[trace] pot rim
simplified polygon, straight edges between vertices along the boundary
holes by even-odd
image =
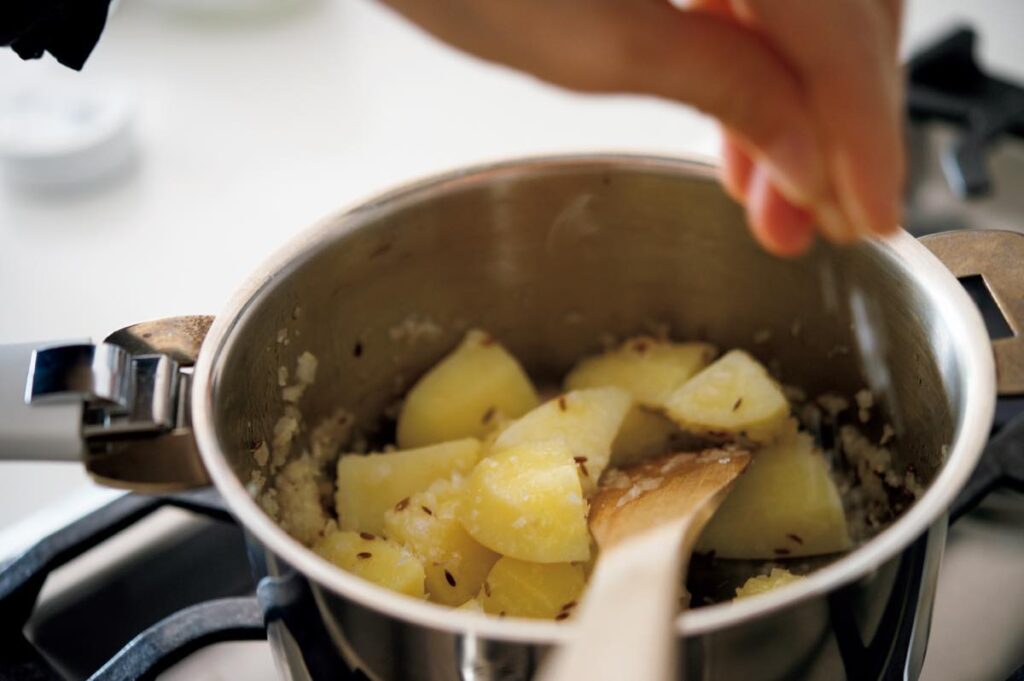
[[[376,209],[410,202],[498,175],[519,175],[582,167],[615,170],[655,170],[715,180],[717,169],[711,162],[639,154],[593,153],[519,158],[458,169],[407,183],[324,218],[277,250],[237,291],[210,328],[195,368],[191,398],[194,433],[204,464],[231,511],[259,541],[307,577],[336,594],[391,617],[446,632],[526,643],[556,643],[568,640],[575,628],[571,620],[563,623],[510,618],[501,619],[410,598],[385,589],[339,569],[291,537],[259,507],[234,472],[219,445],[214,425],[214,381],[219,358],[238,323],[261,290],[286,270],[317,251],[319,246],[372,220]],[[945,464],[921,498],[890,527],[854,551],[795,584],[757,598],[728,602],[682,613],[674,624],[679,635],[702,635],[783,609],[840,587],[876,569],[912,543],[936,522],[944,522],[946,511],[973,470],[987,440],[995,406],[995,366],[989,338],[978,309],[958,281],[930,251],[904,230],[867,246],[882,251],[911,272],[941,311],[961,365],[964,410],[960,413]]]

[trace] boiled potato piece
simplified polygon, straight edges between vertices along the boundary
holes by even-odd
[[[522,560],[544,563],[586,561],[590,554],[590,536],[586,520],[586,508],[576,464],[567,446],[556,439],[503,449],[481,460],[468,477],[458,517],[472,537],[493,551]]]
[[[535,389],[516,359],[489,335],[479,330],[472,330],[454,351],[437,364],[414,385],[405,398],[397,421],[397,441],[400,448],[413,448],[468,437],[485,437],[492,419],[500,415],[515,418],[536,407],[539,402]]]
[[[610,462],[613,467],[626,467],[652,457],[668,453],[671,449],[673,441],[680,432],[678,426],[661,413],[639,406],[634,406],[627,414],[613,443]]]
[[[697,433],[737,435],[756,443],[770,443],[784,428],[790,411],[788,403],[780,387],[759,362],[742,350],[733,350],[697,374],[674,392],[666,402],[667,414],[682,427]]]
[[[438,480],[425,490],[409,497],[409,501],[388,510],[385,514],[384,532],[388,538],[399,542],[414,552],[423,562],[426,575],[426,587],[430,600],[448,605],[457,606],[464,603],[476,595],[488,573],[500,556],[480,544],[469,535],[457,519],[457,511],[465,482],[457,476],[451,480]]]
[[[674,343],[647,337],[638,337],[627,341],[617,349],[594,357],[587,358],[578,363],[565,379],[565,385],[568,390],[611,386],[623,389],[630,393],[638,403],[650,407],[661,407],[673,391],[710,363],[717,353],[716,347],[707,343]]]
[[[742,586],[736,589],[736,599],[753,596],[770,591],[774,589],[799,580],[803,579],[803,576],[795,575],[783,568],[772,568],[769,575],[760,575],[749,578]]]
[[[379,534],[383,532],[385,512],[403,500],[427,488],[436,480],[450,478],[453,473],[468,473],[480,458],[481,448],[479,440],[468,438],[421,448],[389,453],[365,455],[356,454],[344,455],[338,460],[335,502],[341,529],[368,532]]]
[[[586,579],[582,566],[568,563],[539,564],[503,557],[495,564],[487,578],[478,597],[485,612],[501,616],[552,619],[565,619],[570,615],[582,595]]]
[[[841,500],[822,452],[816,449],[810,436],[796,431],[791,423],[790,430],[778,442],[755,453],[749,466],[708,524],[698,542],[697,552],[714,552],[717,557],[749,559],[773,559],[824,554],[847,550],[851,545]]]
[[[408,550],[398,544],[370,534],[345,531],[335,531],[327,534],[314,544],[313,550],[326,559],[345,570],[386,588],[418,598],[423,598],[425,575],[421,562]]]
[[[572,391],[548,401],[509,425],[497,438],[493,446],[494,451],[531,443],[554,441],[562,444],[577,464],[584,492],[590,494],[596,487],[596,483],[609,461],[612,444],[626,415],[632,404],[632,397],[622,389],[606,387]]]

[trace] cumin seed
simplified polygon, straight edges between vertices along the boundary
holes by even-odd
[[[395,505],[394,510],[399,512],[405,509],[409,505],[410,501],[409,496],[401,500]]]
[[[786,536],[795,542],[799,544],[803,545],[804,542],[800,536],[792,533],[790,533]]]
[[[433,515],[433,513],[431,509],[424,505],[425,506],[421,506],[421,508],[425,513],[429,515]]]
[[[444,572],[446,580],[451,587],[456,587],[456,581],[453,575],[446,569]]]
[[[375,540],[377,538],[374,534],[367,532],[360,532],[359,535],[362,539],[369,541]]]
[[[357,554],[357,558],[360,559],[368,559],[372,557],[372,553],[370,552],[361,552]]]
[[[485,596],[490,597],[491,595],[491,588],[488,581],[484,581],[483,585],[483,589],[485,594]]]
[[[553,618],[557,621],[561,621],[566,619],[570,616],[570,612],[561,612]]]
[[[566,397],[563,395],[558,398],[558,406],[561,411],[567,411],[567,402]]]
[[[743,401],[743,397],[739,397],[735,402],[732,407],[732,411],[734,412],[738,410],[741,405]]]
[[[482,423],[486,424],[490,422],[494,416],[496,412],[496,408],[494,406],[490,406],[483,415],[482,419]]]
[[[776,548],[775,547],[774,552],[779,555],[788,555],[791,553],[789,549],[783,548]]]

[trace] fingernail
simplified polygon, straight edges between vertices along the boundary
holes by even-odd
[[[784,196],[796,205],[811,206],[823,191],[825,186],[825,175],[823,161],[814,136],[805,128],[790,128],[785,134],[778,138],[764,150],[765,156],[759,160],[768,167],[775,185]]]

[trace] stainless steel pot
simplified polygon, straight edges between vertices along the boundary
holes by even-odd
[[[329,651],[380,679],[527,679],[547,647],[574,635],[571,624],[485,618],[392,594],[333,567],[287,535],[247,493],[254,442],[268,438],[282,408],[277,371],[308,349],[321,359],[318,379],[301,400],[306,425],[315,423],[340,405],[370,424],[471,326],[487,327],[536,375],[559,376],[580,355],[597,350],[605,333],[623,336],[664,324],[676,338],[709,338],[724,347],[742,346],[775,365],[785,381],[815,392],[853,393],[864,385],[849,307],[837,301],[834,272],[879,305],[892,381],[891,408],[903,431],[896,444],[898,467],[913,465],[928,490],[898,521],[867,544],[795,585],[762,597],[685,612],[676,622],[688,679],[872,678],[903,649],[902,672],[913,679],[921,667],[950,503],[972,470],[987,439],[996,393],[1024,392],[1024,337],[997,341],[994,356],[982,320],[955,277],[981,273],[1018,334],[1024,329],[1024,235],[993,232],[951,233],[931,238],[926,247],[906,234],[840,251],[821,246],[797,262],[767,256],[749,237],[741,211],[721,192],[711,167],[690,161],[628,156],[582,156],[519,161],[456,172],[396,190],[326,220],[287,246],[244,286],[208,331],[193,373],[186,365],[204,331],[202,320],[189,320],[182,345],[178,326],[128,330],[104,345],[42,350],[31,344],[0,352],[0,453],[39,457],[39,427],[47,429],[50,458],[82,458],[99,479],[152,490],[203,483],[207,474],[252,538],[258,571],[279,580],[300,578],[308,584],[325,636],[272,635],[296,679],[310,673],[309,659]],[[144,353],[174,347],[176,361]],[[402,331],[425,324],[436,332],[415,336]]]

